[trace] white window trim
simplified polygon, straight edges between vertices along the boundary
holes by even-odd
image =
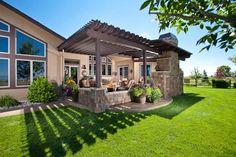
[[[81,66],[77,65],[69,64],[65,64],[64,69],[65,72],[65,68],[66,66],[69,67],[69,73],[68,74],[70,78],[71,76],[71,69],[72,67],[77,68],[77,81],[79,81],[79,67]]]
[[[15,54],[21,56],[27,56],[40,57],[38,58],[44,57],[44,59],[47,55],[47,47],[46,43],[43,42],[28,34],[18,29],[16,29],[15,32],[16,35],[17,31],[20,32],[25,35],[43,44],[44,46],[44,56],[31,55],[23,54],[18,54],[17,51],[17,37],[15,34]]]
[[[45,66],[44,67],[44,77],[46,77],[46,68],[47,70],[46,66],[47,68],[46,61],[38,60],[21,59],[16,59],[15,62],[15,86],[18,87],[28,87],[32,84],[33,80],[33,62],[43,62]],[[17,85],[17,61],[29,61],[30,63],[30,85]]]
[[[0,22],[8,26],[8,30],[7,31],[0,29],[0,31],[5,32],[10,32],[10,25],[7,23],[1,20],[0,21]]]
[[[102,57],[101,62],[101,75],[105,77],[111,77],[112,75],[112,60],[110,57]],[[94,60],[95,56],[90,55],[89,58],[90,58],[91,56],[91,60],[89,59],[89,64],[91,64],[91,75],[89,72],[89,76],[95,76],[94,70],[95,72],[94,65],[95,63],[96,65],[96,60]],[[111,75],[108,75],[108,65],[111,65]],[[105,75],[102,74],[102,65],[105,65]],[[102,62],[103,59],[107,60],[105,61],[107,62]],[[111,61],[111,62],[108,62],[107,59],[110,59]]]
[[[10,60],[11,59],[7,58],[0,57],[0,60],[8,60],[8,86],[0,86],[0,88],[10,88]]]
[[[0,35],[0,37],[7,38],[8,42],[8,52],[2,52],[0,51],[1,54],[10,54],[10,37],[8,36]]]
[[[120,68],[122,68],[123,69],[122,72],[123,70],[122,74],[123,73],[122,77],[126,76],[124,75],[124,68],[127,67],[128,69],[128,80],[130,77],[129,76],[129,72],[130,68],[129,65],[121,65],[119,66],[118,67],[118,74],[117,75],[119,78],[119,80],[121,75],[120,74]]]
[[[141,75],[141,67],[143,64],[144,63],[140,63],[139,68],[139,77],[144,77],[142,76]],[[151,63],[147,63],[146,66],[149,65],[150,65],[150,70],[152,73],[152,64]],[[147,68],[146,69],[147,71]]]

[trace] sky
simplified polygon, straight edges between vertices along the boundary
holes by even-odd
[[[59,34],[67,38],[92,19],[97,19],[103,22],[105,22],[142,36],[151,39],[158,39],[160,35],[169,32],[176,34],[179,42],[178,46],[187,50],[194,54],[192,56],[184,61],[181,61],[180,66],[183,71],[185,76],[189,76],[194,67],[198,67],[200,71],[206,70],[209,76],[214,74],[218,66],[227,65],[231,67],[232,71],[236,71],[236,65],[235,65],[227,59],[236,54],[236,50],[234,49],[227,52],[217,47],[214,47],[207,51],[199,53],[199,50],[205,45],[196,45],[197,40],[205,34],[206,32],[197,27],[193,27],[189,28],[189,32],[187,34],[183,33],[177,34],[175,29],[169,29],[159,33],[159,27],[158,22],[154,20],[156,16],[152,15],[149,15],[147,10],[141,11],[139,9],[144,0],[37,0],[4,0],[8,3],[24,13],[38,21],[47,27],[53,30]]]

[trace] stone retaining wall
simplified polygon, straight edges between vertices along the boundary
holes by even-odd
[[[111,92],[107,93],[105,88],[80,88],[79,91],[79,104],[87,106],[91,112],[100,112],[104,111],[112,105],[123,104],[129,102],[131,102],[130,96],[128,91],[123,91]]]

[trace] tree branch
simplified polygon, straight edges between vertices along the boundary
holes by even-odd
[[[236,19],[232,18],[230,18],[216,14],[211,12],[207,12],[203,10],[200,9],[196,4],[192,3],[190,3],[191,5],[203,15],[211,19],[220,19],[224,21],[230,23],[232,23],[236,22]]]
[[[174,17],[179,17],[185,20],[194,20],[192,19],[197,20],[207,20],[207,18],[203,17],[189,16],[184,15],[180,14],[168,13],[154,12],[149,12],[149,14],[157,14],[165,16]]]

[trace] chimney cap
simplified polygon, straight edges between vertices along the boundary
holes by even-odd
[[[169,32],[170,33],[166,33],[159,36],[159,39],[166,41],[177,46],[178,45],[178,41],[177,37],[173,34]]]

